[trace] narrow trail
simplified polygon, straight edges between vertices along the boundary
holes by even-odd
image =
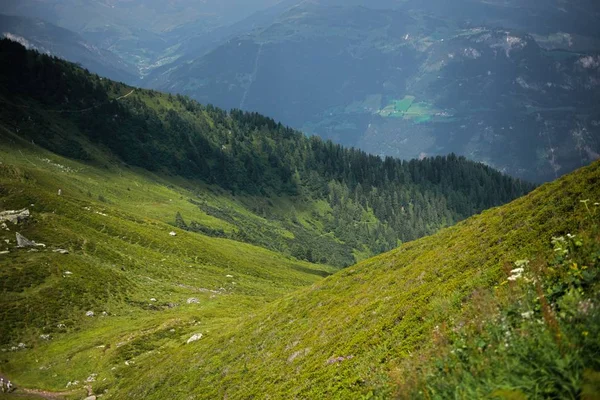
[[[254,67],[254,69],[251,75],[250,81],[242,97],[242,99],[240,103],[240,110],[243,110],[250,90],[254,82],[255,82],[258,70],[259,62],[260,58],[262,54],[263,46],[263,44],[261,43],[257,52]]]
[[[16,400],[22,396],[20,395],[26,395],[36,397],[40,399],[53,400],[61,400],[65,398],[65,396],[70,396],[78,394],[82,390],[73,390],[62,392],[54,392],[36,389],[22,388],[15,384],[15,390],[12,392],[5,395],[6,396],[15,397]],[[5,383],[9,381],[9,379],[5,374],[0,374],[0,378],[3,378]]]
[[[94,109],[98,108],[107,103],[107,102],[99,104],[93,106],[82,109],[76,110],[43,110],[44,112],[53,113],[82,113],[90,111]],[[0,103],[8,104],[16,107],[23,108],[31,108],[31,106],[23,105],[19,105],[6,101],[0,99]],[[117,101],[128,97],[135,92],[136,89],[132,89],[130,92],[114,99],[110,99],[109,101],[115,100]]]

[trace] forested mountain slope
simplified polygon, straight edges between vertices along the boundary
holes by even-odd
[[[426,235],[484,209],[507,202],[531,190],[531,185],[501,174],[486,166],[453,156],[406,161],[389,158],[383,159],[302,134],[261,115],[234,110],[227,112],[211,106],[203,106],[187,98],[136,89],[91,75],[71,64],[26,50],[16,43],[5,40],[0,43],[1,71],[0,94],[3,105],[0,116],[4,124],[20,136],[59,154],[89,162],[102,163],[104,156],[98,155],[98,149],[104,149],[128,165],[215,185],[228,192],[247,212],[215,206],[207,203],[207,194],[200,193],[189,201],[206,213],[221,220],[230,227],[229,231],[202,225],[184,213],[176,218],[181,227],[211,235],[245,241],[308,260],[346,266],[361,258],[395,248],[398,243]]]
[[[371,153],[406,158],[454,153],[485,163],[515,176],[536,181],[549,181],[597,159],[600,152],[599,75],[600,32],[597,24],[600,8],[592,2],[459,0],[452,2],[434,0],[416,1],[319,1],[302,2],[282,13],[270,25],[232,37],[207,53],[179,60],[151,74],[144,84],[160,89],[188,95],[197,100],[226,108],[234,107],[266,114],[294,127],[347,146],[355,146]]]

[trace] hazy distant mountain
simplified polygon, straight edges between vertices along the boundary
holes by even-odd
[[[135,68],[111,52],[97,47],[84,40],[80,35],[66,29],[58,27],[52,24],[39,19],[0,15],[0,36],[19,42],[28,48],[33,49],[78,63],[93,72],[119,81],[130,82],[136,80]]]
[[[600,33],[597,25],[598,7],[590,1],[463,1],[450,5],[442,1],[330,1],[303,2],[286,10],[267,27],[233,38],[202,57],[172,64],[153,75],[147,85],[190,95],[199,100],[228,108],[240,108],[262,112],[309,132],[375,153],[411,158],[423,155],[444,154],[453,151],[487,163],[515,175],[537,180],[552,179],[598,157],[600,150],[600,113],[597,106],[600,100]]]
[[[101,48],[108,49],[137,66],[141,75],[153,68],[175,60],[183,54],[178,50],[189,38],[194,37],[200,42],[204,43],[204,37],[215,29],[232,24],[259,10],[276,4],[280,0],[176,0],[170,1],[150,0],[4,0],[3,13],[31,17],[40,18],[80,34],[87,40]]]

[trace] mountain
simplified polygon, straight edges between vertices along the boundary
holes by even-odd
[[[217,29],[228,26],[246,18],[263,9],[277,4],[279,0],[254,0],[250,2],[241,0],[178,0],[174,1],[108,0],[79,1],[75,0],[6,0],[3,5],[3,13],[33,18],[39,18],[77,33],[95,46],[104,50],[109,50],[136,67],[136,78],[142,77],[155,68],[178,59],[185,53],[204,48],[212,43],[212,32]],[[186,46],[190,41],[194,41],[192,46]]]
[[[136,80],[136,72],[134,67],[126,63],[117,56],[109,51],[101,49],[87,42],[79,35],[66,29],[58,27],[39,19],[9,16],[0,14],[0,36],[20,43],[26,47],[32,49],[77,63],[95,73],[118,81],[131,82]]]
[[[133,398],[339,398],[408,396],[455,397],[457,390],[466,397],[534,397],[540,393],[553,398],[593,394],[599,383],[597,354],[599,253],[597,222],[600,164],[594,164],[502,207],[494,208],[440,231],[441,226],[529,191],[533,187],[456,156],[404,162],[376,157],[304,135],[257,114],[220,110],[182,97],[134,88],[89,74],[75,65],[24,48],[10,40],[0,40],[0,215],[0,373],[18,384],[15,396]],[[437,234],[401,245],[398,249],[344,269],[308,261],[339,261],[379,250],[369,239],[385,240],[395,222],[401,214],[404,228],[424,224]],[[295,246],[305,254],[292,254]]]
[[[190,179],[199,179],[228,191],[246,203],[246,210],[225,210],[206,203],[204,196],[190,200],[197,208],[238,228],[227,233],[182,217],[188,229],[250,242],[309,260],[341,265],[353,264],[358,259],[394,248],[398,243],[426,235],[482,210],[511,200],[531,190],[532,185],[501,174],[487,167],[453,155],[410,162],[389,158],[383,159],[314,138],[309,138],[268,118],[235,110],[229,113],[211,106],[203,106],[187,98],[136,89],[88,75],[69,64],[35,54],[10,41],[3,41],[1,56],[8,61],[2,68],[2,92],[6,105],[0,113],[4,121],[23,137],[59,154],[86,161],[94,161],[95,145],[104,147],[126,164]],[[246,216],[250,209],[254,218]]]
[[[269,26],[230,39],[210,52],[195,59],[185,57],[151,74],[144,85],[188,95],[198,100],[226,108],[238,108],[265,113],[304,131],[376,154],[408,158],[454,152],[485,163],[515,176],[537,181],[551,180],[597,158],[600,150],[597,113],[600,46],[600,33],[597,28],[598,6],[592,2],[555,2],[546,0],[526,2],[495,2],[463,1],[459,4],[435,1],[413,2],[351,2],[319,1],[303,2],[287,9]]]

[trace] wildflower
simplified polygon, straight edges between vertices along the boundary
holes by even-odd
[[[530,319],[533,316],[534,312],[532,311],[529,311],[521,313],[522,318],[526,319]]]

